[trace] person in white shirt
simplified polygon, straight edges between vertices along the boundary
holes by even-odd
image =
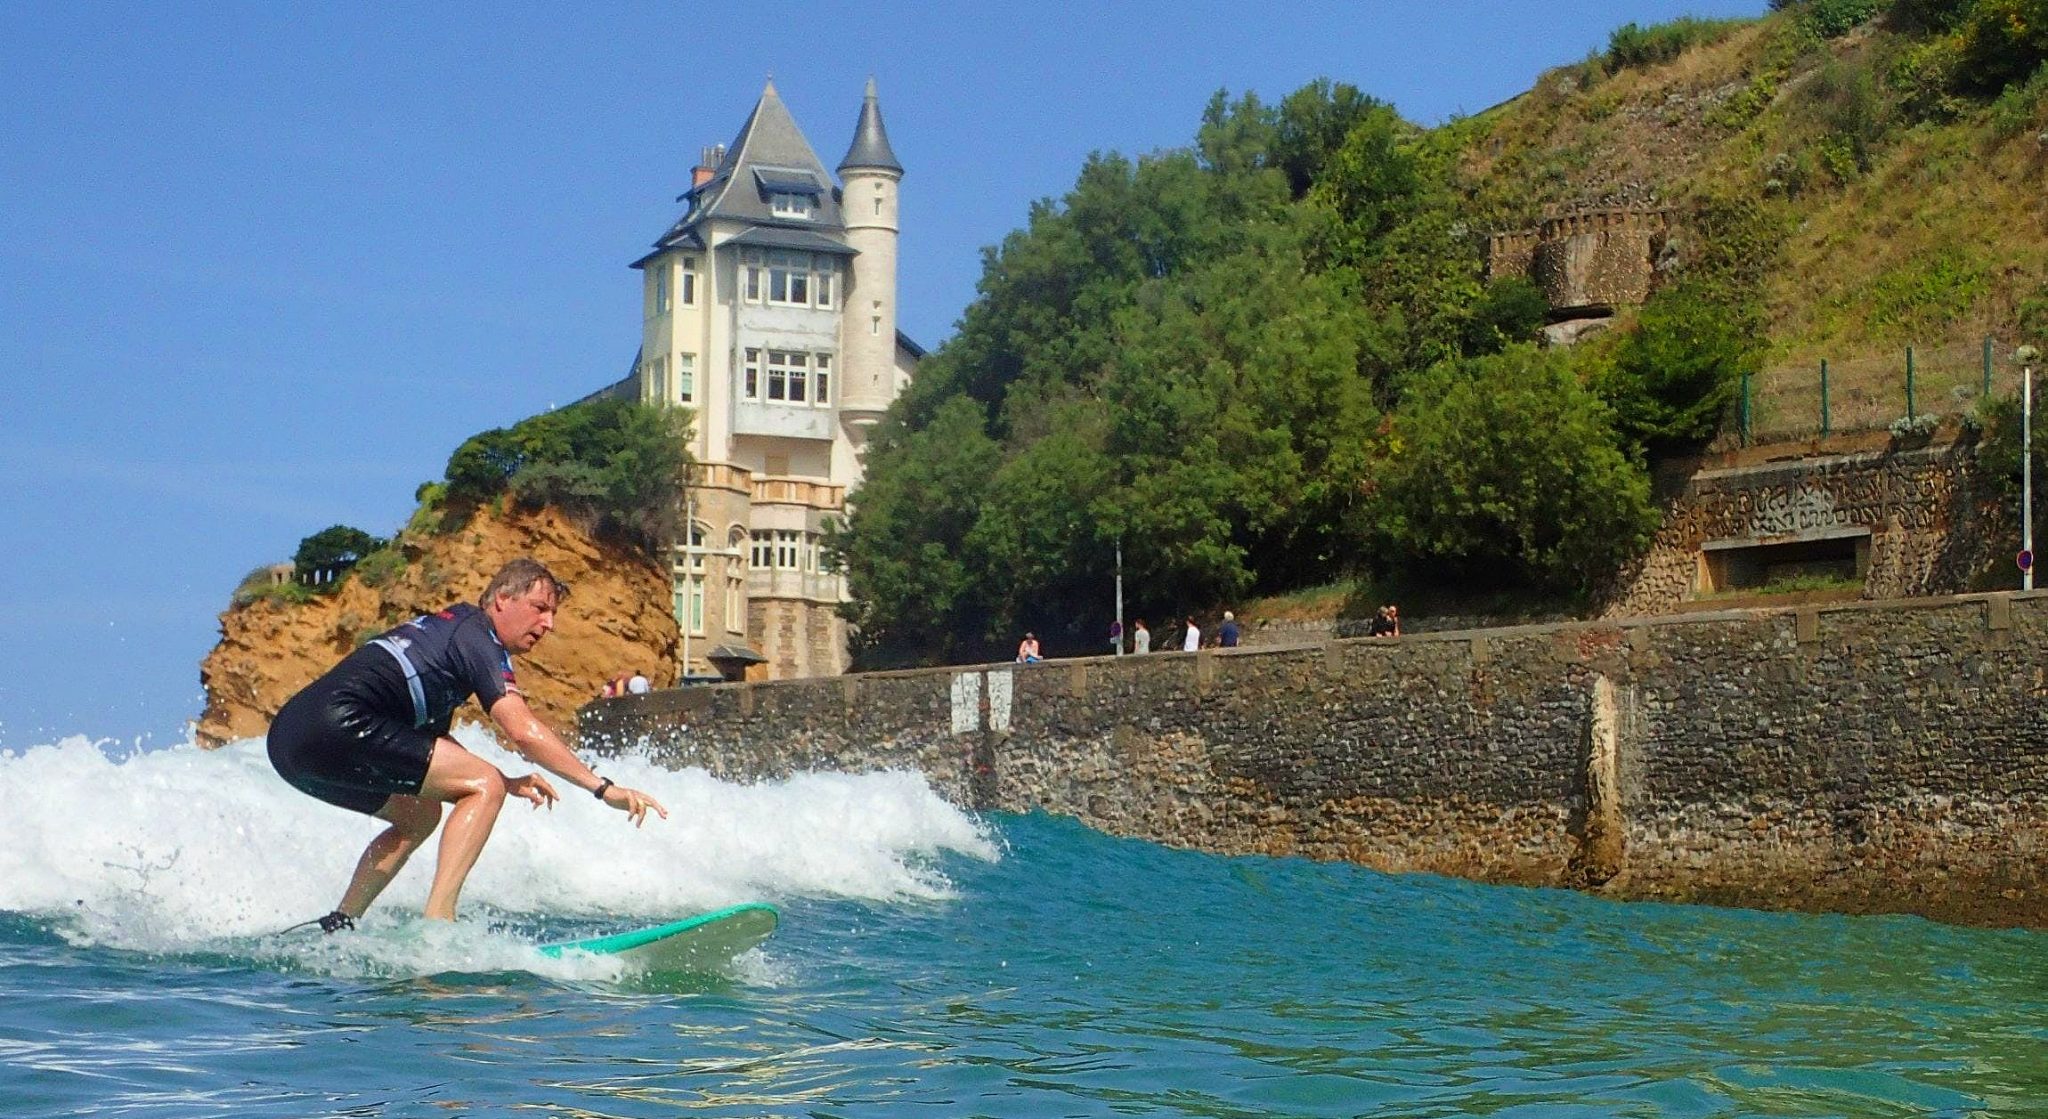
[[[626,690],[629,694],[648,694],[651,689],[651,683],[642,671],[636,670],[632,677],[627,681]]]
[[[1183,645],[1183,651],[1192,652],[1199,651],[1201,632],[1193,617],[1189,616],[1186,621],[1186,627]]]
[[[1151,641],[1149,631],[1141,618],[1134,621],[1133,642],[1133,651],[1137,654],[1150,653]]]

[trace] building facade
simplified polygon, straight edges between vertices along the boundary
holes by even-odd
[[[832,175],[823,165],[770,82],[733,143],[707,148],[693,174],[681,216],[633,266],[643,273],[640,355],[616,394],[693,410],[695,470],[686,505],[687,538],[673,545],[673,590],[686,674],[733,673],[745,663],[754,679],[834,674],[847,668],[847,633],[837,609],[848,593],[821,545],[829,526],[844,514],[847,494],[859,484],[867,435],[911,377],[922,351],[896,330],[898,190],[903,174],[884,129],[874,84],[870,79],[848,151]]]

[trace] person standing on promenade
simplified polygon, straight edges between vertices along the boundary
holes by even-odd
[[[1198,651],[1200,647],[1201,632],[1194,617],[1191,615],[1186,618],[1186,625],[1183,642],[1183,651],[1188,652]]]
[[[1218,643],[1221,648],[1233,648],[1239,645],[1241,635],[1239,627],[1234,618],[1233,612],[1226,610],[1223,614],[1221,623],[1218,629]]]
[[[440,842],[438,861],[423,916],[453,921],[460,891],[491,833],[506,797],[517,796],[538,808],[559,799],[552,785],[538,773],[508,776],[449,737],[454,710],[473,695],[520,755],[643,824],[649,811],[667,818],[665,807],[648,794],[600,778],[534,714],[517,686],[510,657],[528,652],[553,628],[556,611],[568,588],[537,561],[522,556],[495,573],[476,606],[465,603],[414,619],[366,643],[285,703],[268,732],[268,755],[284,780],[312,797],[392,824],[367,845],[337,908],[316,922],[325,933],[352,927],[412,855],[443,822],[443,804],[452,805]]]
[[[1151,651],[1151,641],[1150,634],[1143,619],[1139,618],[1134,621],[1133,638],[1133,652],[1137,654],[1145,654]]]

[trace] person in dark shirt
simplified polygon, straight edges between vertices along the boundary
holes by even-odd
[[[443,804],[451,805],[424,916],[453,921],[459,894],[509,795],[546,807],[559,798],[539,772],[510,777],[448,736],[455,710],[473,695],[521,756],[629,815],[637,827],[651,811],[666,819],[666,809],[651,796],[598,777],[532,711],[517,686],[510,656],[529,652],[553,627],[556,611],[568,588],[537,561],[521,557],[497,571],[476,605],[460,604],[407,622],[363,645],[285,703],[270,727],[266,746],[274,769],[295,788],[325,802],[386,821],[393,825],[369,842],[335,911],[316,921],[325,932],[352,927],[410,857],[442,823]]]
[[[1234,612],[1226,610],[1223,614],[1223,619],[1218,629],[1218,642],[1220,647],[1227,648],[1238,647],[1242,635],[1240,629],[1234,618]]]

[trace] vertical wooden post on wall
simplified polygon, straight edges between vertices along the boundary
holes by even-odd
[[[1982,383],[1980,396],[1989,397],[1993,390],[1993,370],[1994,366],[1993,349],[1993,339],[1988,335],[1983,339],[1982,348]]]
[[[1741,397],[1739,421],[1739,429],[1740,443],[1744,446],[1749,445],[1751,434],[1751,374],[1745,370],[1741,376]]]
[[[1914,351],[1912,347],[1908,345],[1905,352],[1906,361],[1905,372],[1906,417],[1909,422],[1916,417],[1915,400],[1915,370]]]
[[[1827,359],[1823,358],[1820,364],[1820,430],[1823,439],[1831,433],[1829,394],[1829,372]]]

